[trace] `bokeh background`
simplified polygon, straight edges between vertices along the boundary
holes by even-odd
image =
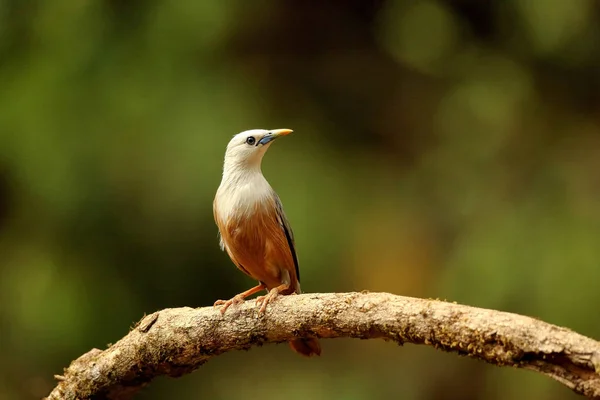
[[[282,199],[295,232],[305,291],[386,291],[404,295],[436,298],[531,315],[600,339],[600,265],[600,6],[595,0],[425,0],[242,1],[74,0],[41,1],[1,0],[0,7],[0,399],[42,398],[55,385],[52,376],[91,347],[103,348],[122,337],[144,314],[168,307],[211,305],[218,298],[228,298],[253,284],[219,250],[211,205],[220,177],[225,146],[233,134],[251,128],[293,128],[295,133],[271,146],[262,169]],[[141,399],[486,399],[576,399],[575,395],[554,381],[527,371],[498,368],[424,347],[372,341],[325,340],[321,359],[301,359],[282,344],[219,356],[188,377],[156,380],[137,397]]]

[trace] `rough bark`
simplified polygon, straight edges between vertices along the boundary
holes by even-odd
[[[399,343],[427,344],[441,350],[467,355],[500,366],[513,366],[536,371],[558,381],[580,394],[600,399],[600,343],[570,330],[525,316],[440,301],[404,297],[383,293],[341,293],[337,294],[307,294],[278,298],[263,315],[258,315],[254,300],[232,307],[223,315],[213,307],[165,309],[144,317],[126,336],[105,350],[93,349],[72,362],[62,375],[56,375],[58,383],[47,399],[128,399],[156,376],[163,375],[175,377],[191,372],[216,355],[232,350],[246,349],[256,345],[284,342],[298,336],[328,338],[346,337],[390,340]],[[323,356],[328,357],[326,345]]]

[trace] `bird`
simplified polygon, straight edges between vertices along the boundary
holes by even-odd
[[[216,300],[214,307],[221,306],[222,315],[231,306],[244,302],[246,297],[265,290],[267,294],[256,298],[257,305],[260,305],[259,313],[264,313],[268,304],[273,302],[279,295],[301,294],[300,276],[293,232],[286,216],[280,199],[262,174],[261,166],[263,157],[268,149],[276,139],[286,136],[294,131],[288,129],[252,129],[236,134],[227,145],[224,159],[222,179],[215,196],[213,203],[214,218],[219,231],[220,244],[221,250],[225,251],[237,268],[258,282],[257,285],[227,300]],[[320,344],[316,338],[296,338],[289,342],[291,349],[304,356],[320,355],[321,351]]]

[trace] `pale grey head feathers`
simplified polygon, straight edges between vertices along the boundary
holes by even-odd
[[[228,144],[225,156],[222,181],[217,192],[216,199],[219,203],[219,211],[225,219],[235,215],[249,215],[256,210],[255,204],[272,204],[276,195],[262,174],[261,169],[261,161],[267,149],[276,138],[287,135],[293,131],[286,129],[280,129],[272,130],[256,129],[242,132],[234,136]],[[271,198],[271,202],[265,201]]]
[[[259,167],[264,154],[273,141],[279,137],[287,135],[292,132],[290,129],[278,129],[272,130],[258,129],[254,129],[239,133],[233,137],[227,146],[225,157],[225,169],[229,166],[246,167]]]

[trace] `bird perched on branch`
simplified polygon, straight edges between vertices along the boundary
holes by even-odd
[[[259,312],[264,312],[268,304],[276,299],[278,295],[301,294],[300,278],[293,234],[279,198],[262,174],[261,169],[262,158],[274,140],[291,133],[290,129],[264,130],[256,129],[239,133],[232,138],[227,147],[225,156],[222,180],[215,197],[213,205],[214,217],[220,233],[221,248],[227,252],[233,262],[240,270],[259,282],[257,286],[251,288],[226,301],[222,300],[215,301],[215,306],[221,305],[222,314],[232,305],[242,303],[246,297],[264,290],[268,293],[255,299],[260,306]],[[290,345],[294,351],[306,356],[319,355],[321,351],[319,343],[315,338],[291,340]]]

